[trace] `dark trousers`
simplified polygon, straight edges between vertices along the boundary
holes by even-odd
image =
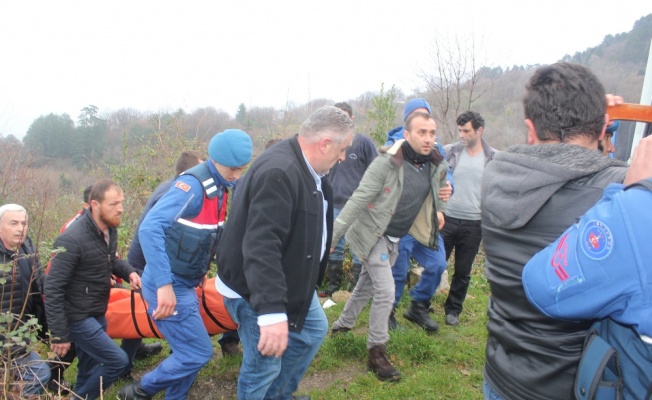
[[[445,219],[445,225],[441,233],[443,237],[447,261],[454,249],[455,250],[454,273],[450,288],[449,294],[444,306],[445,314],[460,314],[463,308],[463,303],[466,297],[473,263],[478,251],[482,239],[481,224],[481,220],[464,220],[446,216]]]

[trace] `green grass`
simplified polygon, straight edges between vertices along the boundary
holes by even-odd
[[[379,382],[371,373],[366,373],[366,325],[368,318],[368,307],[364,310],[353,331],[339,337],[328,337],[308,372],[308,376],[333,373],[355,366],[361,370],[356,376],[351,376],[344,381],[335,381],[327,387],[306,391],[314,399],[482,399],[482,371],[486,339],[486,311],[488,286],[481,264],[474,267],[468,296],[465,302],[460,325],[453,327],[445,325],[443,307],[446,296],[438,292],[433,302],[435,312],[432,316],[441,327],[436,334],[429,334],[401,316],[410,300],[407,291],[399,304],[396,317],[405,330],[393,332],[387,349],[391,362],[403,374],[400,382]],[[343,303],[326,310],[330,323],[334,322],[342,311]],[[452,277],[452,269],[448,272]]]
[[[435,313],[431,314],[441,327],[436,334],[428,334],[416,325],[406,320],[402,316],[410,301],[407,289],[397,309],[397,319],[406,330],[393,332],[387,348],[392,364],[403,374],[400,382],[380,382],[366,370],[367,355],[366,338],[369,306],[365,308],[353,330],[345,335],[334,337],[328,336],[302,382],[298,393],[310,395],[312,399],[336,400],[341,399],[482,399],[482,372],[486,339],[486,308],[489,289],[483,270],[483,257],[479,255],[474,266],[467,299],[464,304],[464,311],[460,316],[461,324],[455,327],[445,326],[443,307],[446,296],[438,292],[433,301]],[[234,399],[241,357],[223,359],[215,336],[214,341],[215,354],[210,363],[201,370],[190,394],[190,399]],[[136,363],[135,375],[140,376],[152,369],[169,353],[164,341],[164,351],[158,356]],[[324,311],[330,323],[334,322],[342,311],[344,304],[340,303]],[[116,390],[126,383],[119,381],[104,394],[105,399],[115,399]],[[66,376],[70,381],[74,380],[77,368],[73,365],[68,371]],[[161,393],[154,399],[163,399],[165,394]],[[450,277],[454,273],[449,265]]]

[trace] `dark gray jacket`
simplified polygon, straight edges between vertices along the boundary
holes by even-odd
[[[548,144],[535,146],[519,145],[498,153],[485,170],[482,183],[482,229],[486,259],[486,273],[491,290],[488,308],[488,335],[484,375],[492,387],[505,399],[573,399],[572,388],[584,340],[592,321],[575,323],[548,318],[531,305],[525,295],[521,281],[523,267],[533,255],[551,243],[599,200],[605,187],[611,182],[622,182],[626,173],[626,164],[603,156],[600,152],[569,144]]]

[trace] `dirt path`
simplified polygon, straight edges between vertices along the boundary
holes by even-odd
[[[189,399],[204,400],[231,400],[237,398],[237,375],[233,374],[229,374],[229,376],[218,376],[206,378],[196,381],[191,389]],[[298,393],[303,394],[316,389],[325,388],[336,382],[346,383],[351,381],[360,374],[366,373],[363,364],[359,366],[347,366],[332,372],[323,372],[305,376],[301,382],[299,388]]]

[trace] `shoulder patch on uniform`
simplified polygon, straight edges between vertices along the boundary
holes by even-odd
[[[607,257],[613,250],[613,237],[609,228],[609,227],[600,221],[592,220],[585,225],[580,237],[581,241],[581,247],[586,256],[594,260],[601,260]]]
[[[551,265],[553,269],[554,269],[561,282],[567,280],[569,276],[565,268],[568,264],[567,256],[568,250],[567,242],[568,232],[560,240],[551,260]]]
[[[180,189],[184,191],[184,192],[188,192],[189,191],[191,187],[187,184],[183,182],[179,181],[177,181],[175,185],[175,187]]]

